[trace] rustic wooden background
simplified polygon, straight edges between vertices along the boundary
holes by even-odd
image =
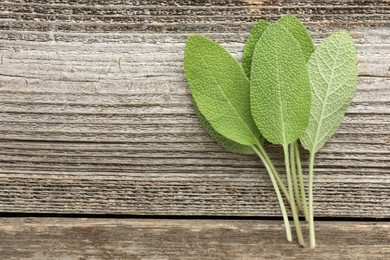
[[[390,2],[373,0],[259,1],[211,1],[189,0],[163,1],[19,0],[0,2],[0,213],[0,254],[5,259],[35,258],[40,259],[64,258],[151,259],[171,258],[264,259],[286,258],[329,259],[390,259],[390,207]],[[304,22],[317,44],[332,32],[341,29],[349,29],[358,49],[359,59],[359,80],[357,93],[337,134],[318,154],[314,193],[318,220],[318,248],[313,251],[286,243],[281,220],[265,220],[281,215],[268,176],[257,158],[226,153],[205,134],[195,116],[183,70],[183,48],[187,36],[193,33],[202,34],[220,43],[240,61],[245,39],[254,22],[260,19],[275,21],[285,13],[295,14]],[[267,146],[278,168],[283,171],[279,148]]]

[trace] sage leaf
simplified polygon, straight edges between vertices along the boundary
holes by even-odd
[[[242,66],[245,73],[248,78],[250,79],[251,70],[252,58],[255,48],[256,44],[260,38],[264,31],[269,25],[269,22],[268,22],[264,20],[259,20],[251,30],[248,36],[247,40],[245,44],[242,61]]]
[[[305,130],[309,121],[311,101],[311,92],[309,84],[305,60],[299,43],[285,27],[277,23],[268,27],[256,45],[255,51],[253,56],[251,78],[251,94],[250,92],[252,115],[254,120],[261,133],[269,142],[286,146],[297,139]]]
[[[188,37],[184,52],[184,68],[187,80],[189,84],[193,98],[200,112],[217,132],[229,139],[243,145],[253,145],[258,143],[260,134],[251,116],[249,98],[250,100],[249,82],[240,64],[220,45],[200,35],[193,35]]]
[[[300,138],[303,147],[310,151],[309,162],[309,171],[308,188],[310,245],[312,249],[316,246],[315,235],[313,201],[314,163],[316,152],[323,147],[326,142],[334,134],[341,123],[345,112],[347,108],[352,101],[356,88],[358,71],[357,64],[357,54],[351,36],[345,31],[339,31],[326,38],[314,52],[311,56],[308,63],[308,68],[309,80],[313,95],[313,100],[309,125],[305,132]]]
[[[299,20],[299,19],[294,16],[290,15],[284,15],[279,19],[277,23],[283,25],[293,36],[299,43],[306,61],[308,61],[315,48],[311,38],[310,35],[305,27]]]
[[[255,152],[251,146],[248,146],[240,144],[229,139],[218,133],[201,113],[195,104],[195,111],[202,125],[207,134],[223,148],[227,151],[235,153],[244,154],[254,154]]]
[[[309,80],[313,95],[313,100],[311,110],[311,115],[308,127],[300,140],[304,148],[310,152],[315,153],[324,146],[324,145],[335,133],[342,121],[345,113],[352,100],[356,89],[358,72],[357,61],[357,54],[351,37],[347,31],[338,31],[327,38],[318,46],[312,55],[308,63],[308,68]]]

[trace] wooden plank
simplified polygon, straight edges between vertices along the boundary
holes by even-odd
[[[317,222],[317,248],[313,250],[299,247],[295,242],[290,243],[286,242],[285,233],[280,221],[248,220],[243,221],[233,220],[192,220],[98,219],[31,218],[7,219],[3,217],[0,221],[0,253],[4,259],[145,259],[352,259],[390,259],[390,222]]]
[[[58,1],[50,5],[43,1],[26,1],[5,1],[0,7],[0,212],[78,213],[156,215],[212,215],[277,216],[279,212],[269,180],[259,160],[252,156],[235,155],[222,151],[202,130],[195,116],[183,70],[183,47],[187,36],[192,33],[201,33],[223,44],[237,59],[241,58],[244,41],[254,21],[260,18],[275,20],[282,14],[288,12],[295,14],[305,22],[317,43],[333,31],[343,28],[350,30],[358,48],[359,58],[359,80],[358,91],[342,125],[336,135],[318,155],[317,174],[315,179],[316,209],[317,216],[363,217],[390,218],[390,145],[390,93],[388,87],[390,80],[390,19],[388,1],[357,0],[346,3],[342,1],[220,1],[204,5],[204,1],[154,1],[139,1],[135,4],[114,0],[96,3],[92,1]],[[268,149],[278,169],[284,171],[279,148],[269,145]]]

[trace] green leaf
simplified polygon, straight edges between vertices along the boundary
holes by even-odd
[[[250,146],[242,145],[227,138],[220,134],[216,131],[214,129],[204,116],[201,114],[195,103],[195,111],[204,129],[209,135],[212,139],[216,141],[221,147],[230,152],[244,154],[254,154],[255,152]]]
[[[250,99],[249,86],[249,81],[245,75],[239,63],[220,45],[204,37],[197,35],[193,35],[187,38],[184,54],[184,68],[193,98],[201,113],[218,133],[233,141],[245,145],[252,145],[257,143],[260,135],[251,116],[249,100]]]
[[[250,32],[248,36],[247,40],[245,44],[243,56],[242,61],[242,66],[247,77],[250,78],[251,70],[252,58],[255,48],[256,44],[260,38],[264,31],[269,25],[269,22],[268,22],[264,20],[259,20],[255,25]]]
[[[302,49],[302,51],[306,61],[308,61],[315,48],[311,38],[307,30],[303,24],[299,21],[299,19],[294,16],[290,15],[284,15],[279,19],[277,23],[282,25],[289,30],[289,31],[293,36],[299,43]]]
[[[304,134],[300,139],[303,147],[313,153],[316,153],[332,136],[335,133],[342,121],[345,113],[352,100],[356,90],[358,70],[357,63],[357,54],[351,37],[347,31],[340,31],[333,34],[324,40],[319,47],[316,48],[308,63],[308,68],[309,80],[313,94],[313,100],[309,125]]]
[[[252,64],[251,87],[251,106],[253,118],[260,131],[267,140],[272,143],[286,145],[295,140],[304,132],[309,122],[311,99],[311,92],[309,84],[305,60],[299,43],[285,27],[279,24],[275,24],[268,27],[258,42],[254,54]]]

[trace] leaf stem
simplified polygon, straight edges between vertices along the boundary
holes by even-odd
[[[290,167],[289,156],[289,148],[288,143],[287,145],[283,145],[283,147],[285,163],[286,172],[288,187],[289,194],[291,199],[290,205],[292,212],[293,217],[297,236],[299,245],[304,246],[305,244],[300,226],[299,218],[296,207],[294,199],[293,188],[291,177]]]
[[[284,195],[288,202],[289,204],[290,202],[290,196],[287,190],[285,185],[282,180],[279,174],[273,164],[267,153],[264,149],[263,146],[258,143],[257,145],[261,151],[264,158],[267,162],[272,172]]]
[[[311,248],[315,248],[316,244],[315,237],[314,216],[313,203],[313,187],[314,167],[314,160],[315,154],[314,152],[310,152],[309,169],[309,185],[308,183],[309,191],[309,219],[310,239],[310,246]]]
[[[283,199],[281,194],[273,172],[270,167],[269,162],[264,158],[265,151],[264,149],[260,144],[258,148],[257,147],[253,145],[252,148],[256,153],[259,157],[265,166],[269,175],[275,191],[279,204],[281,212],[283,217],[287,239],[288,241],[292,241],[291,227],[290,226],[287,213],[286,210]]]
[[[296,203],[297,201],[298,210],[303,213],[303,208],[300,193],[299,187],[298,185],[298,181],[296,173],[296,166],[295,161],[296,163],[295,156],[295,149],[296,141],[290,145],[290,158],[291,170],[293,182],[293,187]]]
[[[306,196],[306,192],[303,179],[302,168],[301,164],[300,155],[299,151],[298,142],[295,142],[294,147],[296,163],[299,181],[300,186],[301,198],[302,203],[303,207],[303,210],[305,217],[306,222],[309,222],[309,216],[308,212]]]

